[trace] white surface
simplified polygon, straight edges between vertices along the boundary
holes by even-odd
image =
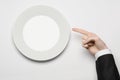
[[[116,63],[118,67],[118,68],[120,72],[120,36],[119,38],[120,30],[120,0],[18,0],[1,0],[0,3],[0,79],[3,80],[97,80],[95,69],[95,59],[89,55],[89,54],[80,44],[81,39],[79,34],[73,32],[71,36],[71,40],[67,48],[63,54],[54,60],[49,62],[43,63],[39,63],[30,61],[23,57],[14,47],[13,43],[11,39],[11,31],[13,27],[13,24],[17,16],[23,11],[27,8],[34,5],[43,4],[51,6],[56,8],[62,12],[71,25],[71,27],[75,26],[83,28],[96,33],[106,42],[111,49],[115,57]]]
[[[26,44],[32,49],[38,51],[45,51],[51,49],[54,45],[55,47],[55,45],[59,39],[59,34],[60,36],[59,31],[59,29],[57,23],[51,18],[50,17],[41,15],[42,16],[36,16],[30,19],[25,25],[23,31],[23,37]]]
[[[13,37],[13,42],[14,40],[15,45],[17,48],[24,56],[29,58],[30,59],[39,61],[43,61],[50,60],[56,57],[62,53],[66,47],[69,41],[70,35],[70,26],[68,22],[67,22],[65,18],[59,11],[54,8],[46,6],[35,6],[31,7],[25,10],[16,20],[14,24],[14,28],[12,33]],[[49,42],[48,39],[49,41],[52,37],[51,35],[51,38],[49,34],[52,34],[50,33],[46,33],[47,29],[49,30],[53,28],[51,27],[55,26],[50,23],[51,22],[53,23],[57,22],[56,23],[55,27],[56,26],[59,28],[57,33],[53,33],[55,34],[60,33],[59,38],[55,45],[50,48],[51,49],[41,51],[35,50],[30,47],[26,44],[24,40],[25,40],[23,36],[24,27],[29,25],[32,21],[29,22],[29,18],[30,20],[32,17],[33,19],[34,20],[38,19],[37,18],[33,18],[33,17],[38,16],[38,15],[41,16],[45,15],[41,18],[45,18],[46,18],[45,16],[49,16],[47,17],[48,21],[51,20],[50,21],[48,24],[45,19],[44,19],[45,21],[39,22],[34,22],[36,23],[34,24],[39,23],[42,25],[42,24],[40,23],[44,22],[45,22],[44,24],[46,23],[47,25],[42,26],[41,30],[43,28],[44,30],[41,31],[44,31],[44,34],[39,35],[39,33],[33,36],[45,36],[47,35],[49,36],[47,40],[43,40]],[[43,43],[43,44],[37,44],[43,46],[44,46],[44,43],[45,42],[40,42]],[[44,26],[49,27],[51,28],[46,28],[46,31]],[[39,32],[39,28],[38,30],[35,32]],[[33,38],[35,37],[29,36]],[[39,41],[41,41],[41,37]],[[53,37],[55,36],[54,34]],[[46,44],[49,45],[51,44]],[[28,22],[28,24],[25,23],[27,23]],[[34,33],[33,31],[32,33]],[[43,39],[45,39],[44,37]],[[49,17],[51,18],[48,18]],[[52,42],[51,43],[52,45]]]

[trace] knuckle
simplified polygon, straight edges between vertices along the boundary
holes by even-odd
[[[94,33],[90,32],[89,35],[90,36],[96,37],[98,36]]]
[[[95,37],[96,42],[97,41],[101,39],[99,37]]]
[[[92,34],[93,33],[89,32],[88,36],[92,36]]]

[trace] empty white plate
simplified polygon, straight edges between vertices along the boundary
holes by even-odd
[[[52,59],[59,55],[64,50],[68,43],[70,35],[70,27],[68,23],[64,17],[60,12],[53,8],[46,6],[36,6],[29,8],[22,13],[17,19],[14,26],[13,35],[13,39],[16,46],[19,51],[26,57],[33,60],[40,61],[44,61]]]

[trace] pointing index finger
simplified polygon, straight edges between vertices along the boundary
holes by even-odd
[[[73,31],[83,34],[88,36],[90,32],[87,31],[79,28],[72,28]]]

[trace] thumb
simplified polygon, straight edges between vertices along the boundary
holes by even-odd
[[[95,43],[95,38],[93,37],[89,37],[91,38],[86,39],[83,44],[86,45],[84,44],[93,43],[91,44]]]

